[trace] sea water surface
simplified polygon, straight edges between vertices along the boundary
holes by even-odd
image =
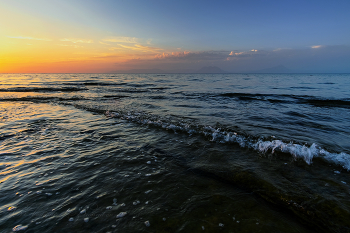
[[[350,74],[0,74],[0,232],[18,231],[23,232],[350,232]]]

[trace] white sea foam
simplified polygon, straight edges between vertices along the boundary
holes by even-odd
[[[219,128],[215,128],[211,126],[196,125],[192,125],[180,121],[176,123],[167,119],[157,116],[141,112],[128,112],[127,114],[122,112],[111,112],[107,111],[105,114],[109,117],[116,117],[125,119],[142,124],[145,124],[163,128],[167,130],[172,130],[175,132],[185,132],[191,135],[195,133],[201,134],[210,138],[211,141],[216,141],[222,143],[236,143],[242,147],[253,149],[262,153],[266,153],[270,152],[273,153],[279,151],[279,152],[288,153],[294,157],[294,159],[303,159],[306,163],[310,165],[314,157],[320,157],[330,162],[341,166],[345,169],[350,170],[350,155],[344,152],[338,153],[332,153],[327,151],[314,143],[311,146],[298,144],[291,142],[287,143],[280,140],[254,140],[248,137],[239,134],[235,132],[228,132]],[[276,138],[274,136],[270,138]],[[146,174],[148,177],[150,174]]]

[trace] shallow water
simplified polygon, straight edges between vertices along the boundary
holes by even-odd
[[[0,232],[9,232],[19,225],[26,227],[23,232],[215,232],[345,232],[349,231],[349,178],[350,158],[349,135],[350,117],[349,74],[334,74],[248,75],[244,74],[206,75],[199,74],[181,75],[59,74],[5,74],[1,76],[0,95],[0,167],[1,171]]]

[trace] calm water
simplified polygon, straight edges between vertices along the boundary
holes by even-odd
[[[350,90],[350,74],[168,74],[164,75],[138,74],[1,74],[0,81],[0,232],[18,231],[23,232],[321,232],[350,232]]]

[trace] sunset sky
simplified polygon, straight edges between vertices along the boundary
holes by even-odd
[[[295,72],[350,72],[350,0],[324,1],[285,1],[253,0],[241,1],[141,0],[58,0],[0,0],[0,73],[109,73],[126,71],[132,69],[161,69],[167,72],[187,72],[195,71],[205,66],[216,66],[228,72],[252,72],[256,70],[282,65]]]

